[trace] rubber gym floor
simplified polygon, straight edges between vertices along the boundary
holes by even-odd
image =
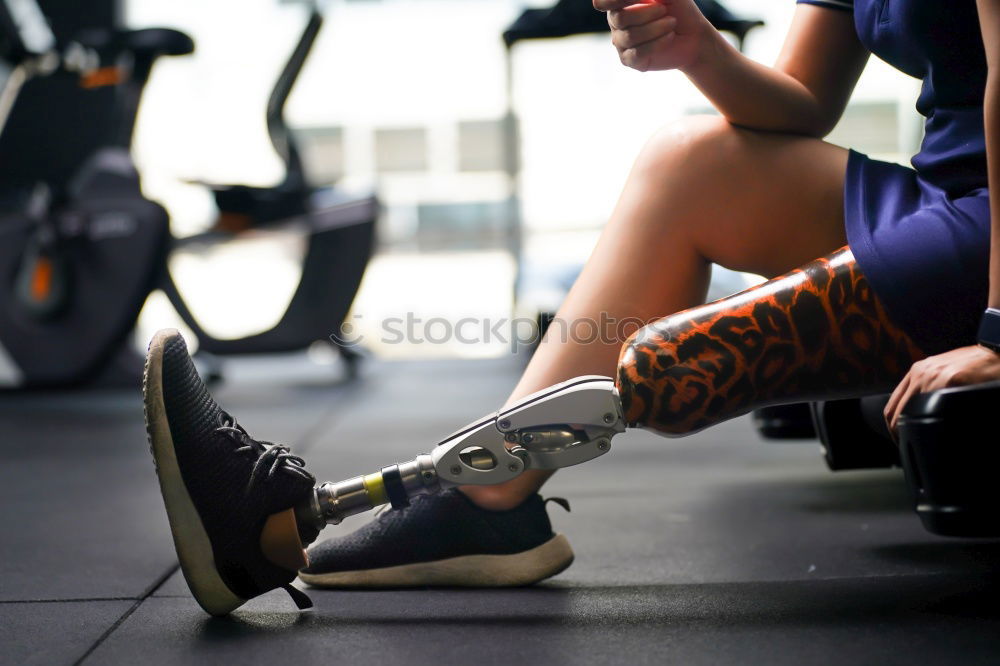
[[[309,591],[316,609],[300,614],[280,590],[254,600],[228,618],[210,619],[193,602],[178,571],[143,429],[140,398],[138,390],[0,395],[0,500],[3,522],[0,555],[0,661],[13,664],[194,663],[506,664],[673,663],[839,664],[1000,663],[1000,541],[945,540],[926,533],[910,510],[900,471],[827,472],[815,442],[763,442],[745,417],[687,438],[670,440],[639,431],[619,436],[606,457],[556,475],[546,492],[570,499],[572,513],[549,504],[556,530],[567,534],[577,553],[575,565],[554,579],[531,588],[494,590]],[[243,361],[227,365],[229,379],[214,390],[219,400],[259,438],[292,444],[322,481],[345,478],[423,453],[439,438],[500,405],[520,366],[506,361],[372,362],[354,384],[330,384],[322,373],[264,361]],[[323,537],[357,528],[369,515],[327,530]]]

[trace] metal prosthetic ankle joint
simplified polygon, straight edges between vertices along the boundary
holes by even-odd
[[[306,519],[319,529],[328,524],[337,524],[345,518],[389,503],[394,508],[406,507],[415,496],[433,494],[462,485],[493,485],[512,480],[527,470],[553,470],[589,461],[609,451],[612,437],[626,430],[621,402],[613,379],[601,376],[581,376],[532,394],[503,410],[488,415],[457,431],[437,444],[430,454],[423,454],[410,461],[389,466],[376,473],[318,486],[307,505],[295,509],[300,519]]]

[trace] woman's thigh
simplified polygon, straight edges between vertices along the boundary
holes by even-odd
[[[693,247],[704,259],[733,269],[749,271],[773,277],[845,245],[843,192],[848,150],[814,138],[738,129],[719,117],[691,117],[664,129],[651,140],[638,160],[622,199],[635,197],[624,205],[646,209],[640,217],[659,216],[666,226],[679,227]]]

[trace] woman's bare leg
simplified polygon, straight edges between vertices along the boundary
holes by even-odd
[[[650,140],[636,161],[618,203],[596,247],[508,402],[583,373],[613,376],[624,337],[583,344],[574,341],[573,330],[583,337],[592,332],[591,323],[604,319],[649,321],[704,303],[712,262],[736,269],[774,277],[844,246],[843,187],[848,153],[845,149],[811,138],[748,131],[735,128],[720,117],[692,117],[668,127]],[[550,473],[529,471],[508,484],[462,488],[474,502],[489,509],[511,508],[542,486]]]

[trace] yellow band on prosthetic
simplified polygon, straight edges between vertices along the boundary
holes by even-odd
[[[363,483],[366,491],[373,506],[377,506],[388,503],[389,499],[386,493],[383,479],[381,473],[376,473],[363,476]]]

